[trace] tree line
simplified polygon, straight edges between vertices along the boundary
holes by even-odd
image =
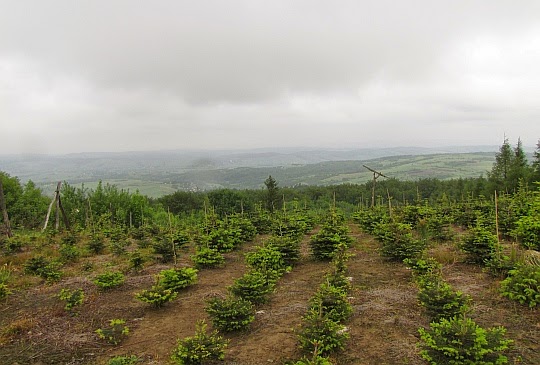
[[[166,222],[171,214],[178,216],[190,216],[211,209],[220,216],[264,210],[272,213],[285,209],[327,209],[329,205],[336,205],[348,212],[371,205],[372,181],[361,184],[346,184],[327,186],[312,186],[280,187],[276,179],[270,176],[261,184],[261,189],[222,189],[200,192],[179,191],[156,199],[149,198],[139,193],[120,189],[114,185],[99,183],[95,190],[63,183],[61,191],[62,203],[71,223],[76,226],[87,227],[92,224],[115,224],[132,227],[137,227],[152,222]],[[376,204],[383,204],[404,205],[422,201],[434,203],[442,201],[454,202],[483,197],[491,198],[495,190],[502,194],[513,194],[520,190],[537,190],[540,179],[540,140],[533,155],[533,161],[528,162],[520,139],[514,147],[505,139],[496,156],[491,171],[487,171],[487,177],[463,178],[444,180],[426,178],[414,181],[403,181],[392,178],[376,181]],[[50,200],[31,180],[22,185],[18,178],[0,171],[7,210],[12,226],[32,229],[42,226]]]

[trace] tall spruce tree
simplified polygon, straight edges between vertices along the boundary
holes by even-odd
[[[519,137],[516,147],[514,149],[514,154],[508,173],[508,187],[510,191],[517,191],[520,184],[525,184],[528,180],[530,173],[530,169],[525,152],[524,153],[522,142]]]
[[[532,168],[531,176],[531,180],[534,182],[540,182],[540,139],[539,139],[536,146],[536,149],[533,154],[533,159],[531,168]]]
[[[267,190],[266,193],[266,207],[270,212],[274,212],[275,209],[278,208],[278,200],[279,202],[278,195],[278,185],[276,180],[270,175],[264,182],[265,185]]]
[[[492,168],[491,172],[488,173],[488,180],[489,180],[491,189],[503,192],[510,192],[509,180],[509,176],[515,155],[513,150],[509,143],[508,138],[504,137],[504,141],[495,157],[495,161]]]

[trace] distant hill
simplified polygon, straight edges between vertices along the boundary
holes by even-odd
[[[51,191],[55,181],[67,181],[71,184],[84,184],[92,189],[99,180],[116,184],[121,188],[133,190],[138,189],[144,194],[155,197],[181,190],[205,190],[224,187],[229,188],[262,188],[264,179],[271,175],[276,178],[281,186],[308,185],[324,185],[344,183],[364,183],[373,176],[363,165],[382,171],[388,176],[407,180],[431,177],[441,179],[476,177],[490,171],[498,146],[485,147],[456,147],[432,148],[405,147],[378,149],[264,149],[244,151],[176,151],[107,153],[87,153],[63,155],[51,155],[0,156],[0,169],[20,178],[23,182],[31,179],[46,191]]]

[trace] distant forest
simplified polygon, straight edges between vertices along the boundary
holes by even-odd
[[[128,226],[141,226],[145,221],[166,220],[168,212],[185,217],[211,209],[220,216],[266,209],[271,211],[281,209],[325,209],[333,204],[347,212],[371,206],[374,191],[373,202],[378,205],[390,202],[393,206],[408,204],[464,201],[468,199],[493,199],[494,193],[511,195],[519,191],[538,190],[540,178],[540,141],[529,164],[520,141],[512,147],[506,139],[496,155],[491,171],[484,177],[443,180],[426,178],[415,181],[403,181],[392,178],[377,178],[374,190],[372,181],[361,184],[345,184],[326,186],[279,187],[279,182],[270,177],[265,181],[266,189],[222,189],[200,192],[179,191],[156,199],[117,188],[115,185],[99,183],[95,189],[74,186],[64,183],[61,190],[62,203],[72,224],[85,226],[89,218],[111,220]],[[17,177],[12,177],[0,171],[5,200],[12,226],[24,228],[35,228],[42,224],[50,200],[31,180],[23,186]],[[268,184],[269,178],[272,182],[271,189]]]

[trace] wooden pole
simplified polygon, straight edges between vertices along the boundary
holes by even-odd
[[[375,191],[376,179],[382,176],[382,177],[389,178],[381,172],[375,170],[365,165],[362,166],[364,167],[372,172],[373,172],[373,177],[372,196],[372,200],[371,207],[374,207],[375,205]]]
[[[53,205],[54,205],[57,199],[57,194],[55,191],[55,195],[54,198],[51,202],[48,208],[47,214],[45,220],[44,226],[42,230],[42,232],[45,231],[48,225],[49,220]],[[57,189],[58,191],[58,188]]]
[[[55,230],[58,230],[59,228],[59,224],[60,206],[59,194],[60,186],[60,181],[57,186],[57,189],[55,193],[56,210],[55,211]]]
[[[4,224],[6,228],[6,234],[9,239],[13,236],[11,229],[8,212],[7,211],[4,194],[3,187],[2,179],[0,175],[0,208],[2,211]]]
[[[171,239],[172,248],[174,260],[174,266],[178,265],[177,264],[177,258],[176,249],[173,236],[172,234],[173,232],[172,228],[171,215],[169,207],[168,208],[168,214],[169,228]]]

